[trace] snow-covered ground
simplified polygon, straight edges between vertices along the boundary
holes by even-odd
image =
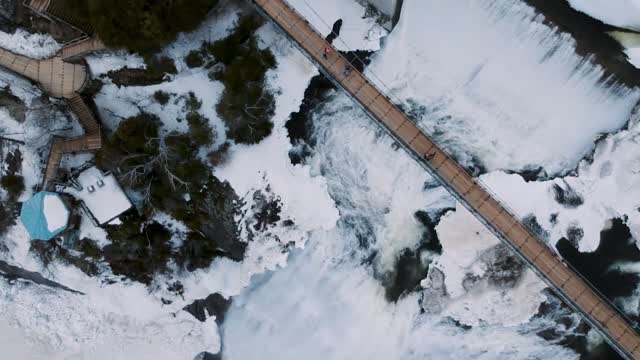
[[[343,19],[344,23],[340,31],[340,36],[334,41],[333,45],[340,50],[378,50],[380,47],[380,38],[386,35],[387,31],[380,25],[375,17],[365,17],[366,9],[360,4],[355,1],[333,0],[289,0],[288,2],[297,11],[304,16],[315,29],[323,35],[328,35],[332,30],[334,24],[338,19]]]
[[[289,114],[297,109],[310,78],[318,71],[269,24],[260,31],[262,46],[269,46],[278,57],[279,67],[269,74],[270,84],[278,92],[274,134],[254,147],[236,145],[232,150],[234,161],[218,170],[217,176],[232,182],[237,193],[246,199],[246,209],[250,209],[253,191],[270,192],[282,200],[282,218],[294,220],[294,226],[273,228],[256,236],[249,246],[244,261],[239,263],[226,259],[217,259],[209,269],[187,274],[181,279],[185,287],[183,298],[177,297],[160,288],[145,289],[143,285],[128,282],[107,274],[98,278],[91,278],[65,264],[54,264],[46,269],[28,251],[29,246],[28,235],[20,224],[11,228],[4,239],[10,250],[1,258],[29,270],[42,271],[46,276],[86,294],[80,295],[63,293],[35,286],[9,286],[0,300],[4,322],[12,324],[8,339],[26,336],[23,342],[7,347],[16,358],[24,354],[37,358],[53,354],[54,358],[68,358],[123,359],[129,357],[163,359],[190,358],[202,351],[217,352],[220,347],[214,317],[203,324],[180,309],[187,304],[215,292],[229,296],[238,294],[247,285],[254,274],[285,265],[288,254],[285,245],[303,246],[312,230],[332,228],[339,217],[333,201],[327,194],[325,180],[311,176],[309,167],[291,165],[287,156],[290,146],[284,125]],[[202,101],[201,112],[208,117],[217,133],[215,146],[225,141],[223,123],[215,112],[215,105],[223,87],[219,82],[210,80],[203,69],[188,69],[183,62],[184,55],[205,41],[215,41],[228,33],[237,17],[237,9],[230,8],[226,14],[216,14],[196,32],[182,36],[164,52],[176,61],[179,74],[160,85],[142,87],[119,87],[107,83],[95,99],[106,129],[115,129],[121,118],[138,114],[141,109],[159,116],[166,132],[187,130],[185,122],[175,121],[185,114],[186,96],[190,90]],[[2,111],[2,135],[17,134],[18,139],[27,141],[23,174],[29,188],[37,183],[40,176],[41,150],[46,148],[48,138],[42,134],[48,129],[41,124],[49,114],[33,109],[24,125],[18,123]],[[125,66],[136,68],[145,66],[139,57],[123,53],[109,53],[89,57],[88,62],[94,77]],[[37,89],[9,74],[0,73],[16,94],[23,94],[29,106],[40,93]],[[102,246],[108,243],[103,232],[83,216],[80,235],[95,239]],[[169,103],[163,106],[149,100],[157,89],[174,95]],[[40,45],[32,38],[31,44],[22,44],[26,50]],[[163,305],[162,296],[174,299],[172,305]],[[67,165],[76,163],[76,159],[68,159]],[[168,279],[158,277],[157,285]],[[261,159],[255,156],[255,150],[262,154]],[[22,199],[31,195],[27,190]]]
[[[14,52],[23,55],[34,58],[47,58],[53,55],[63,47],[53,39],[50,35],[35,33],[33,34],[21,29],[17,29],[15,33],[11,34],[0,32],[0,47]]]
[[[41,272],[45,276],[84,294],[80,295],[19,282],[11,285],[0,279],[0,322],[9,325],[1,327],[3,352],[7,358],[96,359],[190,359],[205,350],[215,354],[220,348],[216,325],[213,317],[202,323],[181,308],[193,301],[193,297],[178,298],[169,306],[160,300],[167,293],[105,273],[99,277],[89,277],[72,266],[54,262],[47,268],[29,252],[29,237],[22,225],[17,223],[2,238],[9,251],[0,254],[0,259],[29,270]],[[29,109],[25,121],[21,123],[12,118],[4,108],[0,112],[0,134],[25,142],[26,146],[20,148],[24,159],[21,172],[27,189],[20,199],[25,201],[32,193],[31,189],[39,183],[43,161],[46,156],[51,134],[70,136],[80,134],[82,130],[73,118],[64,113],[65,109],[59,101],[42,99],[40,91],[28,82],[0,70],[0,83],[9,85],[12,92],[23,100]],[[221,124],[213,109],[217,96],[208,96],[212,89],[214,95],[220,92],[220,86],[210,82],[205,73],[191,73],[183,68],[178,77],[166,85],[168,91],[181,95],[192,89],[203,101],[203,110],[215,126]],[[100,102],[102,94],[97,97],[98,106],[106,112],[107,126],[115,127],[118,115],[129,116],[137,113],[136,102],[154,92],[157,88],[143,89],[120,89],[122,95],[111,94],[112,98],[103,106]],[[9,39],[5,45],[12,50],[32,56],[48,56],[57,49],[47,45],[47,36],[28,36],[19,32],[13,35],[1,34],[0,39]],[[141,59],[135,56],[119,53],[91,57],[89,62],[95,76],[126,66],[141,67]],[[182,115],[183,98],[176,104],[168,104],[167,109],[156,108],[154,112],[165,115],[167,129],[180,129],[175,117]],[[103,246],[107,243],[104,230],[94,227],[86,216],[81,220],[81,235],[95,240]],[[196,47],[209,37],[200,32],[202,36],[192,40]],[[218,29],[221,38],[229,30],[227,25]],[[203,27],[212,28],[216,19],[212,17]],[[80,164],[76,159],[65,157],[69,162],[62,165]],[[117,88],[106,85],[103,92],[117,91]],[[177,50],[175,54],[181,58],[184,54]]]

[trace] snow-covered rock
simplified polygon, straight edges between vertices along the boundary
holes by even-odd
[[[51,195],[48,194],[44,196],[43,203],[43,212],[47,223],[47,227],[50,232],[54,232],[67,225],[68,220],[70,215],[68,210],[59,196]]]
[[[619,27],[640,31],[640,1],[636,0],[568,0],[571,6],[577,10],[582,12],[605,23]]]

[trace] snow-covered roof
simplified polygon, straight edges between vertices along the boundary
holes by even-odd
[[[71,187],[65,188],[65,192],[70,194],[79,200],[83,202],[88,210],[99,225],[105,224],[113,220],[132,207],[131,202],[121,187],[114,175],[110,174],[104,174],[97,168],[93,166],[80,173],[75,181],[80,185],[79,189]]]
[[[23,203],[21,211],[21,220],[30,235],[32,239],[43,240],[49,240],[57,235],[67,227],[70,213],[62,200],[58,194],[49,192],[39,192]]]

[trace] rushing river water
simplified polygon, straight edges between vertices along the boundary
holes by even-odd
[[[235,299],[223,327],[224,359],[495,359],[536,358],[573,359],[592,342],[577,318],[549,297],[540,281],[519,265],[477,221],[459,209],[440,217],[456,203],[416,164],[385,135],[343,93],[330,93],[307,115],[304,138],[308,146],[296,155],[328,181],[328,190],[341,215],[334,230],[313,232],[307,246],[291,255],[287,267],[254,279],[251,286]],[[622,85],[604,84],[604,71],[576,54],[574,40],[549,28],[534,9],[517,0],[404,0],[401,19],[373,58],[366,72],[392,93],[428,131],[469,168],[479,173],[498,170],[521,172],[532,170],[544,179],[572,172],[583,157],[592,152],[597,135],[624,127],[640,94]],[[422,291],[409,291],[397,301],[388,301],[388,285],[397,273],[398,259],[409,252],[431,271]],[[442,248],[423,246],[430,236]],[[417,211],[427,215],[429,222],[420,221]],[[344,19],[343,28],[349,28],[349,19]]]

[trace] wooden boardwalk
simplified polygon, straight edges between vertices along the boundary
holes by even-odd
[[[81,57],[89,52],[93,52],[99,50],[105,49],[106,47],[102,41],[96,37],[90,37],[86,36],[66,44],[61,51],[61,56],[64,61],[72,61]]]
[[[64,98],[71,111],[75,113],[85,132],[83,136],[68,139],[54,137],[43,173],[42,188],[46,188],[51,181],[56,179],[62,158],[64,153],[72,153],[94,151],[102,147],[102,133],[100,125],[87,105],[79,94],[88,79],[87,67],[82,63],[71,63],[89,52],[105,48],[104,44],[98,38],[84,37],[63,47],[57,55],[47,59],[34,59],[0,48],[0,66],[37,83],[40,88],[51,97]],[[30,3],[38,10],[50,6],[50,0],[38,0]]]
[[[363,75],[354,69],[346,76],[343,71],[348,61],[335,49],[298,13],[285,0],[251,0],[257,9],[283,31],[321,70],[358,103],[376,120],[415,158],[420,162],[466,207],[483,223],[525,261],[569,305],[582,315],[623,356],[630,359],[640,359],[640,337],[620,313],[576,271],[563,262],[543,241],[539,239],[487,189],[468,173],[426,134],[422,131],[382,92]],[[334,49],[327,56],[323,56],[325,47]]]
[[[85,132],[83,136],[72,138],[54,138],[43,174],[43,178],[41,188],[46,189],[49,183],[57,178],[58,172],[62,158],[65,153],[77,153],[82,152],[95,151],[101,148],[103,139],[101,127],[90,109],[86,104],[80,95],[76,94],[76,96],[66,101],[71,110],[75,113],[79,121]]]

